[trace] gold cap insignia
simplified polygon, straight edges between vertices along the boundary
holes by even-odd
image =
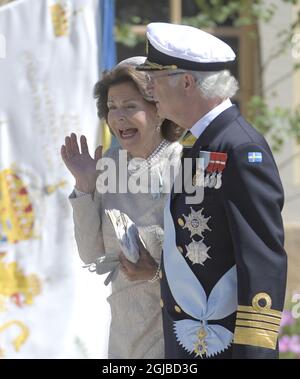
[[[144,64],[139,65],[137,68],[139,70],[150,70],[148,71],[155,70],[174,70],[179,68],[175,65],[163,65],[156,63],[152,62],[147,59]]]

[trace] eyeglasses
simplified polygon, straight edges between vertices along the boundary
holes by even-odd
[[[153,80],[164,77],[168,77],[178,75],[183,74],[186,72],[184,71],[175,71],[177,72],[162,73],[158,73],[146,74],[146,79],[149,84],[152,80]]]

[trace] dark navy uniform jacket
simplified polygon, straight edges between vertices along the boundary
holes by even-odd
[[[276,358],[278,354],[278,333],[281,314],[284,304],[286,284],[287,261],[284,249],[284,234],[281,213],[284,199],[283,190],[276,165],[270,149],[264,138],[250,125],[244,119],[236,106],[232,106],[215,118],[189,150],[183,153],[183,158],[198,158],[201,151],[227,153],[227,163],[222,175],[222,186],[218,189],[205,187],[203,202],[191,205],[186,204],[186,193],[174,193],[174,187],[170,197],[170,219],[165,218],[165,242],[162,260],[161,279],[161,301],[165,341],[165,358],[195,358],[199,359],[214,358]],[[193,262],[187,255],[190,245],[193,241],[199,244],[204,243],[207,248],[209,257],[201,264]],[[189,219],[196,229],[202,221],[202,232],[192,235],[191,229],[186,226]],[[211,294],[216,299],[211,301],[207,310],[203,302],[205,293],[207,302]],[[259,159],[251,161],[254,152]],[[195,174],[195,161],[190,177]],[[200,318],[206,313],[205,323]],[[174,224],[175,235],[170,231]],[[218,307],[223,307],[218,316]],[[212,290],[218,287],[213,295]]]

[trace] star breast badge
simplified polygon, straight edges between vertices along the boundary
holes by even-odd
[[[203,233],[206,229],[207,230],[211,231],[207,224],[209,220],[211,217],[210,216],[206,218],[205,217],[202,213],[203,211],[203,207],[202,209],[198,211],[194,211],[191,206],[191,212],[188,216],[184,215],[183,215],[185,219],[185,224],[181,227],[188,229],[191,233],[191,237],[195,236],[193,235],[199,235],[202,239],[203,237]]]
[[[186,257],[187,257],[191,260],[193,264],[199,264],[203,266],[204,266],[204,262],[209,258],[211,258],[207,253],[207,252],[210,248],[211,247],[207,247],[203,242],[203,238],[202,240],[198,242],[192,239],[192,242],[188,245],[186,246],[187,252]]]

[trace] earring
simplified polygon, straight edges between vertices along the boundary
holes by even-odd
[[[160,118],[158,118],[158,122],[156,127],[156,131],[160,131],[161,127],[162,124],[164,120]]]

